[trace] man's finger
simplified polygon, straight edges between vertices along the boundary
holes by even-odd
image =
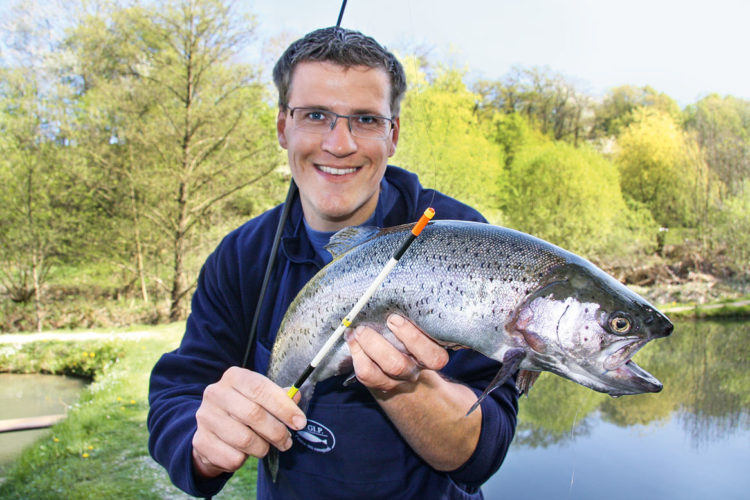
[[[421,366],[433,370],[439,370],[443,368],[449,360],[447,351],[413,324],[401,316],[396,314],[391,314],[387,320],[387,326],[393,333],[403,344],[408,351]]]
[[[386,339],[373,329],[365,327],[359,327],[355,332],[355,339],[364,354],[378,366],[386,376],[399,380],[417,380],[419,373],[419,368],[414,360],[408,355],[401,352]]]
[[[285,425],[295,430],[302,430],[306,424],[306,417],[293,400],[289,398],[286,391],[261,374],[247,370],[241,372],[233,374],[232,386],[247,399],[259,405],[266,411]]]

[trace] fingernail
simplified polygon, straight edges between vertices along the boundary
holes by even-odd
[[[389,325],[392,325],[398,327],[404,324],[404,318],[401,316],[397,314],[392,314],[388,317],[387,321]]]
[[[293,428],[296,430],[302,430],[306,425],[306,418],[298,415],[295,415],[292,419]]]

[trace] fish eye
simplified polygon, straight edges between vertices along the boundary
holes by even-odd
[[[619,334],[623,334],[628,333],[631,329],[632,323],[630,319],[621,313],[615,313],[610,317],[609,321],[609,325],[612,331]]]

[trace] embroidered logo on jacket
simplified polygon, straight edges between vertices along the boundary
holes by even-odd
[[[314,451],[322,453],[330,452],[335,447],[335,438],[333,433],[325,426],[313,420],[308,420],[306,428],[295,433],[295,439],[306,447]]]

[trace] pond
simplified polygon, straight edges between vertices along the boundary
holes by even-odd
[[[0,420],[49,415],[66,413],[67,407],[75,403],[78,399],[79,394],[86,382],[78,378],[48,375],[2,374],[0,378]],[[4,467],[11,463],[20,453],[22,449],[32,444],[41,437],[49,433],[49,429],[37,429],[5,433],[0,433],[0,477]]]
[[[664,389],[661,393],[613,398],[587,389],[548,373],[543,374],[527,398],[521,398],[517,435],[502,467],[482,488],[488,500],[510,498],[543,499],[710,499],[750,499],[750,322],[733,321],[676,322],[675,332],[670,338],[653,341],[635,356],[636,361],[663,382]]]

